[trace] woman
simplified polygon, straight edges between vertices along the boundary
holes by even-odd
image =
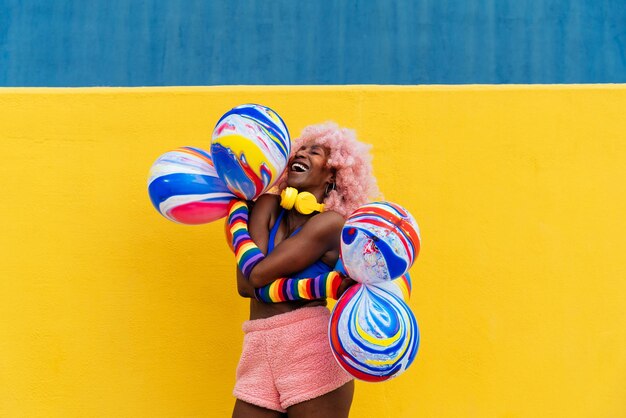
[[[312,213],[297,208],[289,210],[282,208],[280,195],[265,194],[257,200],[250,214],[245,237],[256,248],[250,257],[236,252],[239,265],[237,276],[238,290],[241,296],[250,297],[250,320],[244,323],[244,348],[237,371],[237,382],[233,391],[237,399],[232,417],[348,417],[355,384],[350,376],[338,366],[332,355],[327,336],[329,316],[324,291],[311,296],[281,294],[286,302],[272,303],[262,296],[269,285],[275,286],[279,278],[312,278],[336,298],[354,282],[350,279],[331,272],[338,261],[341,229],[348,215],[378,192],[372,173],[368,146],[357,141],[353,131],[339,128],[334,122],[306,127],[300,138],[295,141],[286,174],[278,185],[279,192],[289,187],[311,194],[325,206]]]

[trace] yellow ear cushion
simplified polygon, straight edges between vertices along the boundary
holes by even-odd
[[[323,204],[319,204],[316,199],[314,195],[308,192],[300,192],[296,198],[295,207],[299,213],[307,215],[313,213],[314,211],[323,212]]]
[[[288,210],[295,208],[299,213],[307,215],[312,213],[315,211],[322,212],[324,208],[323,204],[318,203],[314,195],[308,192],[298,192],[295,188],[287,187],[281,193],[281,199],[280,206]]]
[[[290,187],[286,187],[281,193],[281,199],[280,206],[290,211],[294,206],[298,193],[297,189]]]

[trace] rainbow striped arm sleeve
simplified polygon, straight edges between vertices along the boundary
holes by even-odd
[[[256,265],[265,258],[265,256],[251,238],[248,231],[248,216],[249,212],[248,207],[245,201],[238,200],[231,205],[227,219],[229,232],[229,236],[232,240],[232,247],[234,251],[237,264],[245,277],[249,279],[251,272]]]
[[[268,285],[255,289],[255,295],[257,300],[267,303],[275,303],[288,301],[307,300],[330,298],[337,299],[337,292],[342,280],[342,275],[336,271],[332,271],[312,278],[280,278]]]

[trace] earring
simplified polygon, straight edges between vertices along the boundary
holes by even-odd
[[[327,183],[325,191],[325,196],[328,196],[331,191],[336,190],[336,183],[332,182],[334,183]]]

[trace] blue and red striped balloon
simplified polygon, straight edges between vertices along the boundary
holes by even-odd
[[[407,304],[398,296],[380,287],[374,285],[356,284],[348,289],[338,301],[332,312],[329,327],[330,344],[335,358],[343,369],[358,379],[370,382],[380,382],[397,376],[405,371],[412,363],[417,353],[420,339],[419,330],[416,319]]]
[[[419,344],[419,331],[415,317],[407,304],[411,290],[411,279],[408,272],[419,253],[421,242],[419,229],[412,215],[399,205],[389,202],[375,202],[361,206],[349,216],[342,230],[341,243],[341,269],[349,276],[360,283],[348,289],[339,299],[333,310],[329,327],[329,339],[334,356],[340,365],[353,376],[364,381],[377,382],[389,379],[403,373],[410,365],[416,356]]]
[[[374,284],[373,286],[379,287],[395,295],[400,298],[407,303],[409,302],[412,290],[412,284],[410,275],[408,272],[398,278],[394,279],[390,281],[379,282]]]
[[[210,154],[202,149],[190,147],[182,147],[161,155],[151,167],[148,182],[148,192],[153,206],[166,218],[179,223],[191,225],[207,223],[225,217],[227,213],[229,203],[236,197],[227,187],[217,174]]]
[[[412,215],[404,208],[394,203],[388,202],[375,202],[361,206],[349,216],[342,230],[341,243],[341,256],[344,267],[349,276],[358,282],[372,284],[391,280],[400,277],[408,271],[419,253],[421,241],[419,228]]]

